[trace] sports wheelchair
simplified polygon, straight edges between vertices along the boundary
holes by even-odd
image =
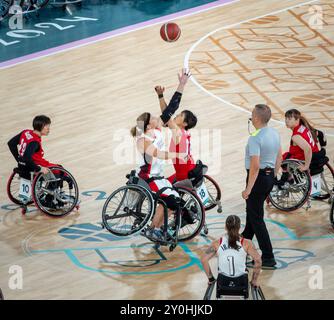
[[[128,236],[140,233],[144,236],[149,224],[155,213],[158,204],[162,204],[164,209],[163,241],[156,242],[157,247],[161,245],[168,246],[170,251],[173,251],[177,245],[178,241],[184,241],[192,239],[200,232],[203,227],[205,218],[205,210],[201,201],[198,197],[192,190],[180,185],[173,188],[180,194],[180,202],[178,208],[170,218],[168,216],[168,210],[163,198],[159,196],[164,189],[157,193],[152,193],[147,182],[137,176],[135,170],[126,176],[128,180],[125,186],[121,187],[112,193],[105,202],[102,212],[102,226],[116,236]]]
[[[302,207],[306,202],[307,204],[306,210],[311,207],[311,200],[328,200],[329,204],[333,201],[334,183],[334,170],[330,164],[328,157],[324,156],[320,162],[314,163],[312,159],[309,171],[303,172],[299,171],[298,168],[304,162],[296,159],[287,159],[282,162],[282,166],[285,167],[289,175],[290,179],[281,186],[275,184],[267,200],[268,205],[270,203],[276,208],[283,211],[292,211]],[[277,180],[281,180],[281,174],[278,174]]]
[[[248,272],[238,277],[230,277],[223,274],[219,273],[216,281],[208,286],[204,296],[203,300],[210,300],[215,286],[216,286],[216,300],[245,300],[249,299],[249,289],[251,289],[251,296],[253,300],[265,300],[264,295],[260,287],[256,287],[249,285],[248,276]]]
[[[60,217],[69,214],[74,208],[79,209],[79,191],[78,186],[73,176],[66,170],[62,167],[49,167],[50,171],[48,174],[36,173],[27,171],[21,164],[16,168],[14,168],[12,173],[9,178],[7,185],[7,193],[10,200],[14,203],[21,206],[23,215],[27,212],[27,206],[34,204],[40,210],[46,214],[53,217]]]

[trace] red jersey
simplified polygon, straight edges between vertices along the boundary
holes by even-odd
[[[20,138],[19,151],[18,149],[19,154],[22,158],[24,154],[28,144],[32,142],[37,142],[39,146],[39,149],[32,155],[32,159],[36,165],[47,167],[51,166],[53,165],[42,157],[44,157],[44,153],[41,142],[41,137],[39,136],[31,130],[27,129],[29,130],[24,130],[21,134]]]
[[[188,172],[195,168],[195,164],[191,154],[191,136],[189,132],[183,129],[182,128],[182,133],[181,138],[179,144],[175,145],[174,139],[171,140],[170,147],[170,152],[183,153],[184,153],[188,154],[188,158],[186,163],[184,160],[178,158],[174,159],[173,163],[176,174],[176,180],[179,181],[186,179],[188,179]]]
[[[319,149],[316,143],[313,138],[311,133],[309,129],[302,125],[299,125],[293,129],[293,132],[292,137],[298,135],[299,135],[310,145],[312,149],[312,153],[319,152]],[[305,158],[304,151],[298,146],[293,145],[293,141],[291,140],[289,151],[290,155],[291,154],[290,158],[301,160],[305,160]]]

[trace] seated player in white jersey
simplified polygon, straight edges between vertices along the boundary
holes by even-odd
[[[137,126],[131,129],[132,136],[136,138],[136,145],[140,155],[140,162],[137,171],[138,176],[146,181],[149,185],[152,192],[160,194],[169,209],[169,214],[177,209],[180,201],[179,194],[174,190],[172,185],[168,180],[164,178],[163,170],[164,160],[179,158],[183,160],[188,156],[182,153],[168,152],[164,150],[164,140],[161,131],[161,125],[166,125],[179,105],[184,86],[187,81],[189,75],[185,70],[179,77],[179,85],[169,104],[160,117],[156,117],[147,112],[140,115],[137,119]],[[146,236],[154,240],[162,240],[163,238],[161,227],[163,225],[164,215],[163,207],[159,205],[156,210],[151,226],[147,231]]]
[[[253,245],[251,241],[240,236],[240,227],[241,223],[239,217],[235,215],[229,215],[226,220],[225,227],[226,233],[220,239],[213,241],[201,259],[204,270],[209,280],[208,284],[212,284],[216,280],[212,272],[209,264],[209,260],[216,256],[218,257],[218,272],[217,287],[224,276],[232,278],[242,277],[243,275],[247,274],[246,265],[246,259],[248,254],[254,259],[254,266],[251,284],[255,287],[259,286],[258,280],[261,269],[261,257]]]

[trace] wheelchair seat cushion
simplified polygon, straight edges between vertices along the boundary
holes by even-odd
[[[225,275],[225,274],[220,273],[218,274],[217,283],[217,298],[218,298],[223,295],[230,296],[243,296],[247,299],[249,294],[249,289],[248,274],[246,273],[238,277],[230,277]]]

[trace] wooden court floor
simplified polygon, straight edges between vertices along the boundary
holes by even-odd
[[[308,4],[299,0],[242,0],[231,4],[175,20],[182,29],[182,37],[174,44],[163,43],[156,35],[161,27],[157,25],[82,47],[1,70],[0,75],[1,86],[0,149],[1,162],[0,171],[0,286],[8,299],[202,299],[206,288],[206,278],[199,264],[199,258],[204,247],[223,232],[224,221],[229,214],[238,214],[245,222],[245,204],[241,197],[245,179],[244,150],[248,136],[247,126],[248,112],[255,103],[267,103],[272,107],[274,120],[269,124],[279,130],[284,150],[288,148],[290,133],[283,123],[285,110],[291,107],[299,108],[315,125],[329,134],[327,151],[333,165],[334,153],[334,1],[319,1]],[[107,195],[126,182],[125,175],[135,166],[133,142],[128,133],[140,113],[147,111],[158,114],[159,108],[153,86],[160,84],[166,86],[166,98],[170,98],[177,84],[177,73],[184,65],[189,66],[194,76],[183,93],[182,108],[189,108],[197,114],[199,121],[193,136],[195,156],[209,164],[209,172],[218,182],[222,190],[223,213],[207,212],[208,237],[199,236],[190,242],[181,244],[172,254],[165,248],[156,251],[144,238],[117,239],[100,228],[102,206]],[[329,222],[329,204],[325,202],[312,202],[312,207],[307,211],[303,208],[288,214],[266,207],[266,219],[279,269],[272,271],[262,271],[260,282],[267,299],[334,299],[334,233]],[[50,219],[33,208],[23,217],[19,208],[11,205],[6,195],[6,182],[15,164],[6,145],[9,138],[31,125],[31,119],[37,114],[48,114],[52,119],[51,134],[43,140],[46,157],[54,162],[62,163],[78,180],[82,201],[80,210],[62,219]],[[8,289],[9,270],[14,264],[23,268],[23,289],[14,290]],[[321,8],[323,25],[322,29],[311,29],[308,23],[313,4]],[[321,267],[323,281],[321,290],[312,288],[312,269]],[[166,173],[173,172],[168,164]]]

